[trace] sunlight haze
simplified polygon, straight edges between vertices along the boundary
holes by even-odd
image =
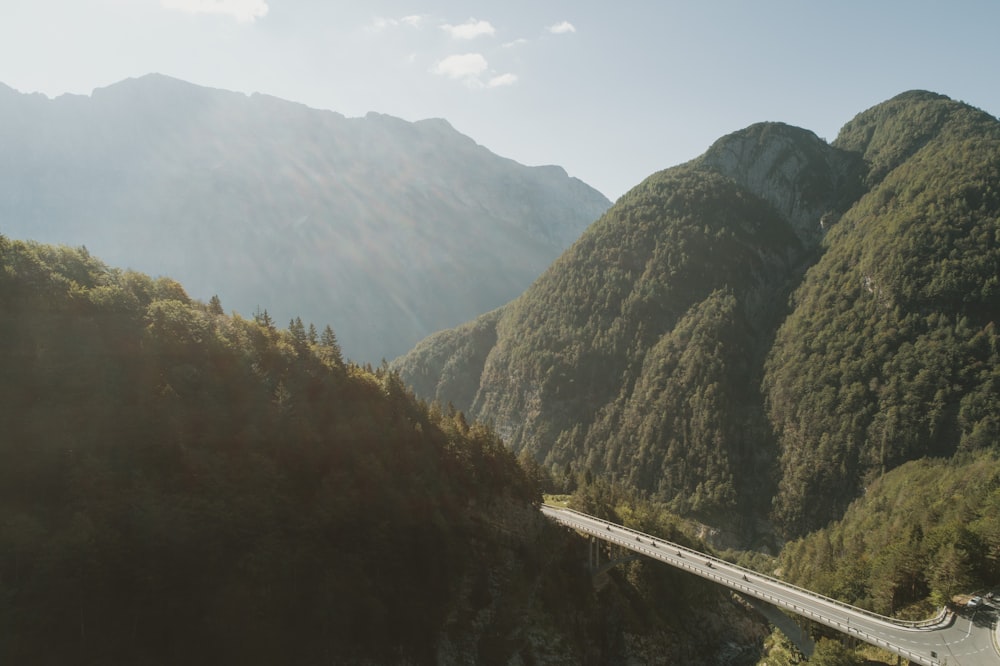
[[[556,164],[614,199],[652,173],[700,155],[717,137],[759,121],[781,121],[811,130],[829,141],[855,113],[911,88],[928,89],[969,103],[996,115],[1000,105],[995,27],[1000,21],[1000,5],[993,2],[657,2],[518,2],[493,4],[435,0],[354,3],[301,0],[15,0],[5,5],[0,31],[0,82],[22,92],[86,94],[124,79],[157,72],[205,86],[267,94],[356,117],[373,110],[413,121],[437,116],[496,153],[528,165]]]

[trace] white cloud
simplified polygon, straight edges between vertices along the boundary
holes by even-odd
[[[205,13],[228,15],[241,22],[252,22],[266,15],[269,9],[266,0],[161,0],[161,6],[166,9],[175,10],[198,14]]]
[[[503,44],[502,45],[503,48],[509,48],[518,46],[527,43],[528,40],[524,38],[519,38]]]
[[[577,28],[567,21],[563,21],[547,28],[550,33],[555,34],[575,33]]]
[[[515,74],[510,73],[507,73],[491,78],[487,84],[487,87],[492,88],[512,85],[517,82],[518,78]]]
[[[432,72],[449,78],[470,81],[478,81],[478,77],[489,67],[485,57],[478,53],[451,55],[436,63]]]
[[[376,17],[372,19],[372,23],[368,26],[367,30],[374,32],[379,32],[398,23],[395,19],[391,19],[383,17]]]
[[[471,18],[467,22],[457,25],[445,24],[441,27],[450,34],[452,38],[470,40],[483,35],[494,35],[495,29],[488,21]]]
[[[484,56],[478,53],[468,53],[448,56],[435,64],[430,72],[463,82],[470,88],[475,89],[494,88],[513,85],[519,80],[515,74],[509,73],[493,76],[484,82],[482,76],[489,68],[488,62]]]
[[[379,16],[373,18],[371,24],[365,29],[371,33],[379,33],[390,28],[394,28],[403,25],[420,30],[423,26],[425,17],[421,15],[409,15],[398,19]]]

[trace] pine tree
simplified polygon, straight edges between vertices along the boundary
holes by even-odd
[[[321,356],[326,360],[338,366],[343,366],[344,362],[341,348],[334,332],[330,325],[326,325],[320,337],[320,346],[322,350]]]
[[[210,300],[208,305],[208,309],[211,314],[216,315],[224,315],[224,310],[221,304],[221,301],[218,295],[213,295]]]
[[[306,331],[303,323],[300,317],[296,317],[290,321],[288,329],[297,345],[305,347],[308,341]]]
[[[266,328],[271,331],[275,330],[274,322],[266,309],[262,310],[258,307],[254,314],[254,321],[261,326]]]

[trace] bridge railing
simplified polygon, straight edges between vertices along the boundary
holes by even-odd
[[[705,553],[633,529],[568,508],[552,508],[553,511],[565,511],[587,519],[598,521],[621,531],[626,532],[658,542],[670,548],[720,564],[744,574],[751,574],[757,578],[794,590],[803,595],[891,625],[907,628],[923,628],[940,625],[944,622],[948,614],[947,608],[943,608],[932,618],[917,621],[905,620],[882,615],[826,596],[771,576],[735,564]],[[603,536],[598,531],[595,536]]]
[[[765,580],[780,586],[793,589],[798,593],[874,619],[904,627],[915,626],[920,623],[896,620],[824,596],[775,578],[734,564],[699,551],[586,514],[569,509],[551,509],[556,513],[564,511],[611,526],[616,530],[649,539],[651,544],[656,543],[656,550],[639,546],[633,541],[583,526],[573,525],[574,529],[583,529],[604,540],[619,544],[628,549],[648,555],[661,561],[667,555],[659,545],[704,560],[718,563],[737,573],[752,574],[756,579]],[[847,622],[843,622],[831,616],[822,614],[771,594],[765,591],[704,569],[682,559],[678,562],[670,561],[670,565],[691,571],[697,575],[717,582],[737,591],[745,593],[826,625],[871,644],[888,650],[914,663],[929,666],[938,666],[941,662],[934,658],[900,647]],[[943,611],[934,622],[940,622],[944,616]]]

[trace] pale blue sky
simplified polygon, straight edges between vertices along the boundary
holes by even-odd
[[[1000,115],[1000,0],[856,0],[817,2],[802,0],[612,2],[581,0],[511,0],[491,3],[450,0],[73,0],[0,0],[0,81],[22,92],[85,94],[128,77],[157,72],[207,86],[269,94],[356,117],[372,110],[412,120],[438,116],[496,153],[529,165],[557,164],[614,199],[653,172],[698,156],[718,137],[758,121],[773,120],[804,127],[831,141],[841,126],[863,109],[911,88],[929,89]]]

